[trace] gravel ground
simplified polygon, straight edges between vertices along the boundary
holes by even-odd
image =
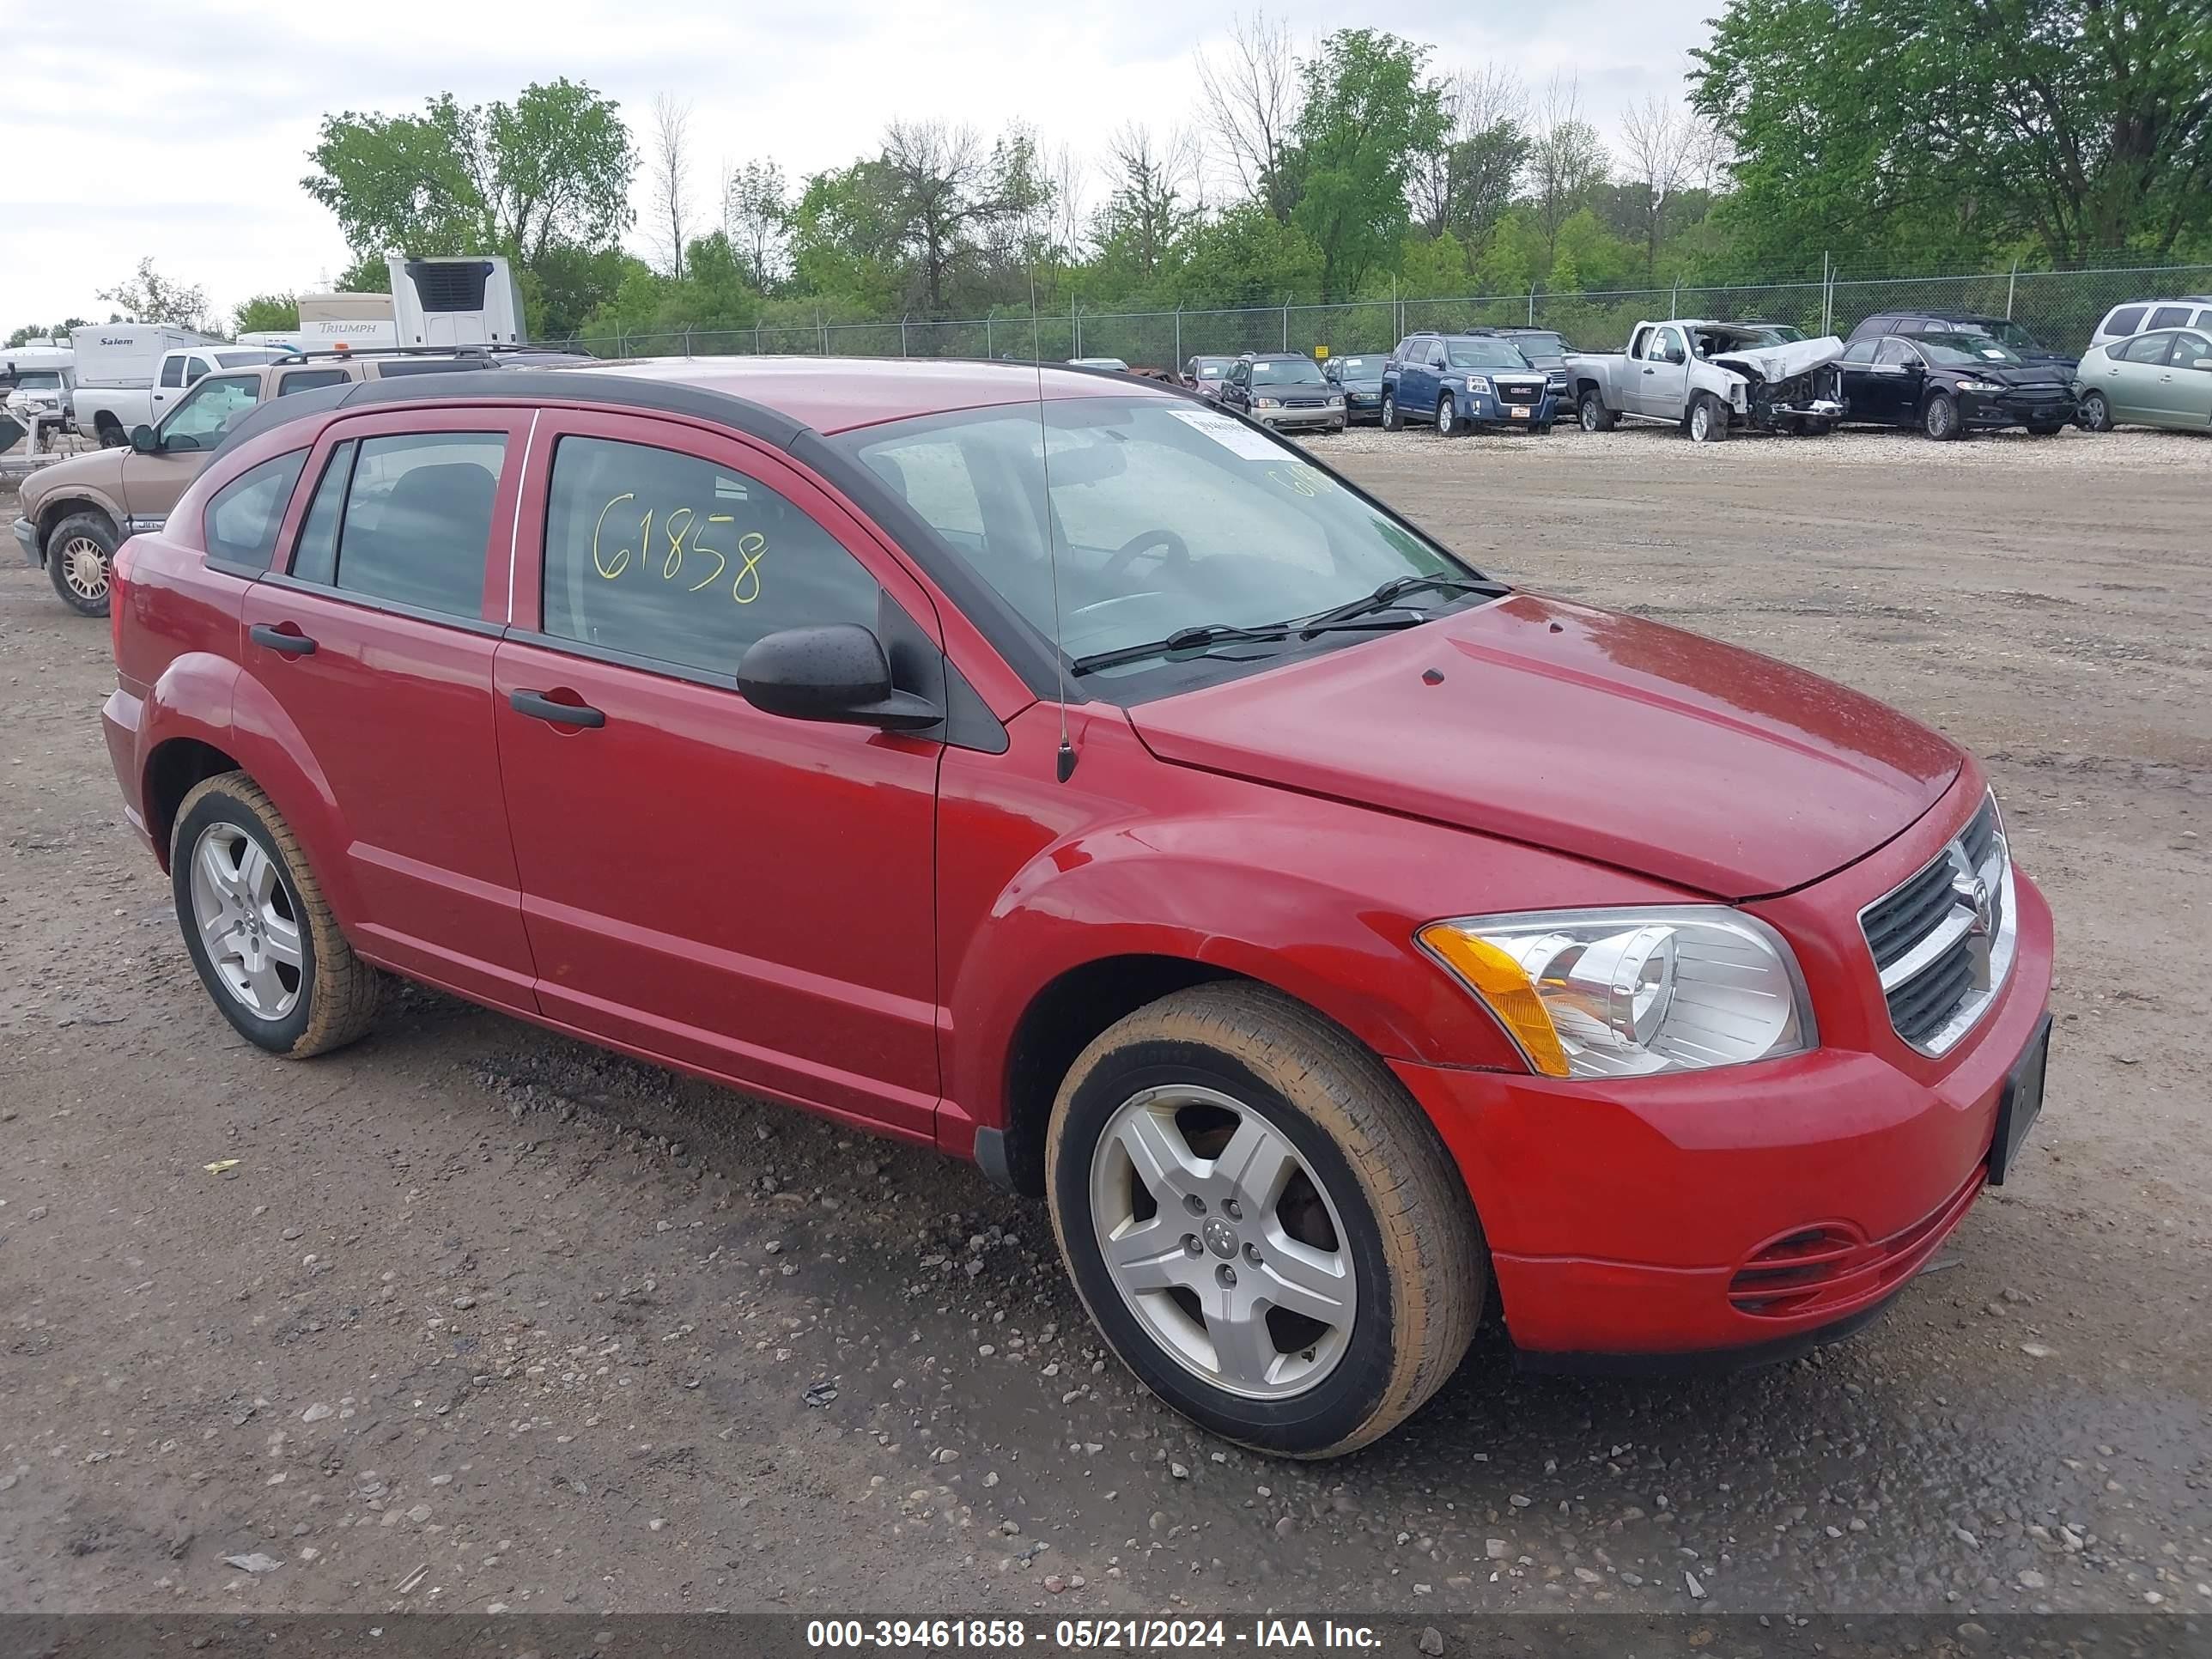
[[[9,701],[0,838],[0,1607],[10,1609],[708,1609],[969,1613],[990,1609],[1670,1610],[2212,1611],[2205,1046],[2172,1036],[2204,1007],[2212,728],[2204,441],[2152,434],[1932,445],[1875,434],[1694,448],[1656,428],[1492,441],[1358,433],[1314,446],[1475,556],[1520,580],[1723,635],[1870,690],[1950,730],[1989,757],[2021,854],[2058,908],[2063,953],[2051,1098],[2017,1182],[1979,1204],[1937,1266],[1854,1342],[1783,1370],[1719,1382],[1589,1382],[1515,1376],[1495,1329],[1431,1406],[1381,1446],[1332,1466],[1278,1465],[1210,1442],[1155,1406],[1100,1352],[1053,1258],[1044,1217],[960,1167],[571,1043],[431,994],[410,991],[358,1048],[300,1067],[248,1053],[191,978],[161,878],[126,834],[94,713],[111,679],[105,626],[67,616],[35,571],[0,568],[0,686]]]

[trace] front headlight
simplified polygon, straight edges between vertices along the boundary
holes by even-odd
[[[1958,383],[1958,389],[1962,392],[1978,394],[1988,394],[1999,392],[2004,389],[1996,383],[1978,380],[1963,380]]]
[[[1279,406],[1279,400],[1274,398],[1264,397],[1258,397],[1254,399],[1254,406],[1257,408],[1274,408]]]
[[[1468,392],[1486,396],[1492,393],[1492,386],[1487,377],[1478,375],[1470,375],[1466,378]]]
[[[1328,400],[1328,407],[1341,409],[1344,405],[1345,400],[1342,395],[1332,395]]]
[[[1817,1031],[1802,976],[1787,943],[1766,923],[1722,906],[1542,913],[1443,921],[1420,928],[1417,942],[1480,1000],[1514,1039],[1534,1071],[1547,1076],[1628,1076],[1701,1069],[1807,1052],[1817,1046]]]

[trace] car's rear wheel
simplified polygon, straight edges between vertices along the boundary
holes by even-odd
[[[1206,1429],[1266,1452],[1303,1456],[1333,1456],[1373,1441],[1419,1407],[1455,1369],[1472,1335],[1487,1289],[1487,1259],[1472,1207],[1437,1131],[1384,1066],[1341,1030],[1280,994],[1253,985],[1214,983],[1174,994],[1125,1018],[1087,1047],[1066,1075],[1054,1105],[1046,1153],[1054,1235],[1081,1297],[1110,1346],[1150,1389]]]
[[[1613,430],[1616,416],[1606,406],[1600,393],[1593,388],[1583,391],[1578,401],[1577,409],[1580,425],[1586,432],[1602,433]]]
[[[1686,432],[1692,442],[1705,444],[1724,441],[1729,434],[1728,407],[1711,393],[1698,393],[1692,402],[1686,418]]]
[[[114,527],[102,514],[82,513],[64,518],[54,527],[46,542],[46,565],[52,587],[64,602],[82,615],[96,617],[108,615],[113,556],[120,540]]]
[[[2086,395],[2081,403],[2080,413],[2081,423],[2088,430],[2100,433],[2111,431],[2115,424],[2108,401],[2101,392],[2092,391]]]
[[[1934,441],[1954,441],[1961,435],[1963,426],[1955,400],[1948,393],[1938,392],[1929,398],[1923,412],[1922,425],[1926,436]]]
[[[380,998],[381,975],[356,956],[344,939],[289,827],[263,790],[243,773],[231,772],[204,781],[185,797],[171,839],[171,868],[176,910],[193,963],[219,1010],[246,1039],[275,1054],[301,1059],[353,1042],[370,1027]]]

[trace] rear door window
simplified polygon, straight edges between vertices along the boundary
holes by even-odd
[[[204,530],[209,562],[235,569],[258,573],[269,568],[283,516],[308,453],[302,448],[251,468],[214,495],[206,508]]]
[[[343,384],[351,377],[343,368],[310,368],[289,371],[279,378],[274,396],[280,397],[325,386]]]
[[[300,537],[291,574],[296,578],[402,607],[473,620],[481,617],[486,555],[507,438],[502,433],[455,431],[385,435],[346,441],[333,448]]]
[[[1855,365],[1868,365],[1873,362],[1876,348],[1879,343],[1875,338],[1856,340],[1847,346],[1842,356],[1841,362]]]
[[[542,584],[543,633],[558,639],[720,675],[733,675],[746,648],[766,634],[787,628],[841,623],[876,624],[880,589],[873,575],[803,509],[752,476],[707,459],[650,445],[580,435],[562,437],[556,447],[550,486]],[[907,484],[963,523],[974,509],[960,500],[962,481],[918,458]]]
[[[165,388],[180,387],[185,382],[185,358],[177,355],[164,358],[160,373],[159,384]]]
[[[2107,319],[2103,330],[2107,336],[2118,337],[2135,334],[2141,327],[2146,307],[2134,307],[2115,310]]]
[[[1878,366],[1906,367],[1917,361],[1917,355],[1903,339],[1893,337],[1885,338],[1878,343],[1874,361]]]

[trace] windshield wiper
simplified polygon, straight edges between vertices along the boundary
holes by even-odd
[[[1423,619],[1413,612],[1392,611],[1386,607],[1380,613],[1359,617],[1310,618],[1301,621],[1252,627],[1227,624],[1195,625],[1180,629],[1160,639],[1075,659],[1070,666],[1074,676],[1178,652],[1204,650],[1224,644],[1251,642],[1278,644],[1327,632],[1384,630],[1417,626]]]
[[[1285,626],[1307,635],[1352,619],[1394,608],[1403,595],[1424,590],[1459,592],[1476,592],[1496,598],[1510,591],[1505,584],[1485,579],[1408,575],[1387,580],[1368,594]]]

